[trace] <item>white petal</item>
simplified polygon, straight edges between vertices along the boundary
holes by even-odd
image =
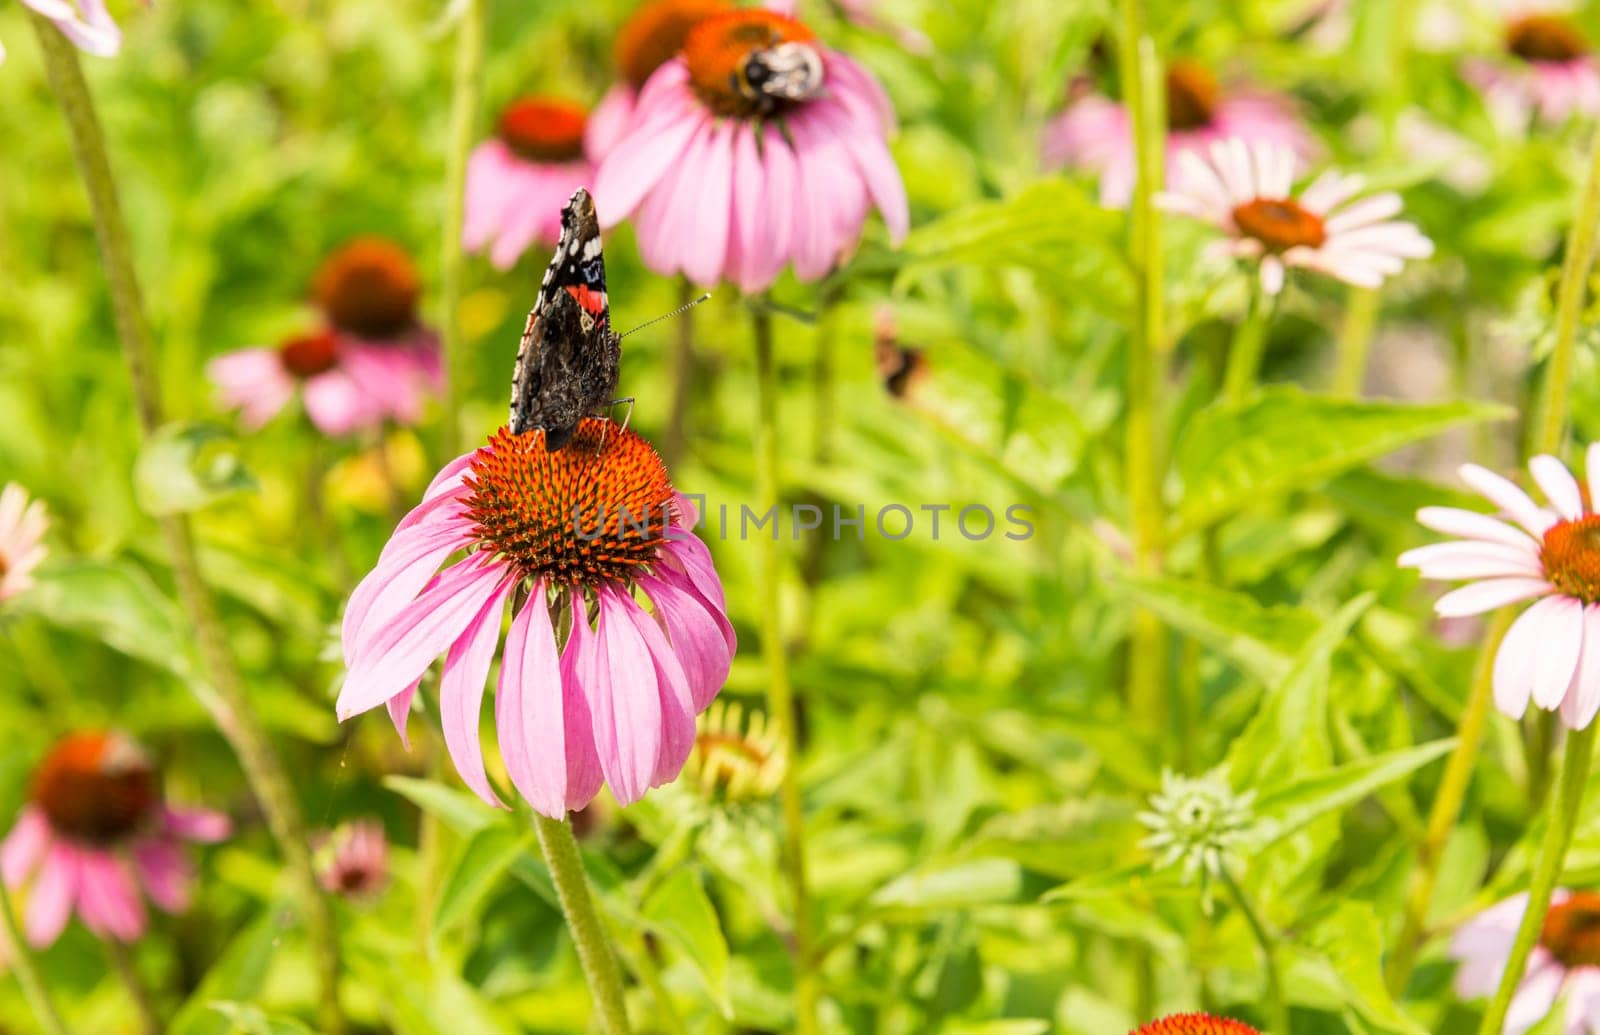
[[[1514,603],[1555,592],[1546,580],[1516,577],[1492,579],[1464,586],[1442,596],[1435,604],[1435,613],[1442,617],[1462,617],[1484,613]]]
[[[1495,504],[1536,537],[1542,537],[1544,532],[1555,522],[1554,516],[1538,507],[1527,494],[1513,483],[1503,477],[1476,464],[1465,464],[1459,470],[1460,476],[1468,485]]]
[[[1457,508],[1432,506],[1421,508],[1417,513],[1417,519],[1423,526],[1441,533],[1479,541],[1497,543],[1529,551],[1531,556],[1538,558],[1538,542],[1516,528],[1488,515]]]
[[[1536,482],[1559,514],[1567,520],[1575,520],[1583,515],[1583,505],[1578,483],[1565,465],[1556,456],[1540,455],[1530,459],[1529,468]]]
[[[1533,701],[1544,710],[1553,710],[1558,707],[1572,685],[1582,647],[1584,626],[1584,605],[1576,600],[1560,595],[1549,597],[1530,608],[1529,612],[1542,611],[1544,615],[1540,621],[1533,684]]]

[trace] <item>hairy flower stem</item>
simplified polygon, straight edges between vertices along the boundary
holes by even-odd
[[[626,1035],[630,1031],[621,976],[617,961],[595,906],[573,833],[568,822],[534,814],[535,829],[548,867],[598,1015],[599,1027],[606,1035]]]
[[[1161,188],[1164,162],[1163,78],[1153,42],[1146,33],[1142,0],[1122,0],[1119,59],[1122,83],[1134,85],[1126,91],[1136,149],[1138,174],[1130,215],[1130,254],[1137,274],[1136,309],[1129,336],[1125,430],[1128,505],[1131,518],[1135,576],[1146,578],[1160,574],[1165,526],[1160,487],[1161,480],[1157,430],[1161,360],[1165,353],[1161,223],[1153,201]],[[1133,612],[1129,650],[1128,701],[1135,720],[1151,731],[1165,731],[1167,722],[1166,636],[1155,614],[1140,607]]]
[[[1387,984],[1396,994],[1407,985],[1423,937],[1425,921],[1442,858],[1444,844],[1457,821],[1481,744],[1492,695],[1493,660],[1512,617],[1508,611],[1497,614],[1480,651],[1469,696],[1458,730],[1458,742],[1447,764],[1446,774],[1431,811],[1409,898],[1401,938],[1386,969]],[[1564,438],[1569,400],[1569,385],[1579,323],[1596,249],[1596,225],[1600,220],[1600,133],[1593,137],[1587,178],[1567,241],[1566,256],[1558,289],[1555,345],[1547,366],[1534,439],[1529,444],[1529,455],[1558,451]],[[1552,862],[1552,884],[1530,898],[1528,916],[1543,917],[1566,850],[1565,839]],[[1569,739],[1563,788],[1565,798],[1565,780],[1579,765],[1574,753],[1579,738],[1593,736],[1593,727]],[[1557,842],[1547,835],[1539,864],[1544,867]],[[1516,967],[1508,968],[1506,980],[1515,983],[1521,976],[1526,953]],[[1587,771],[1589,750],[1585,747],[1582,768]],[[1575,792],[1581,797],[1581,779]],[[1498,1032],[1498,1025],[1483,1032]]]
[[[1270,1020],[1270,1035],[1288,1035],[1291,1031],[1288,1003],[1284,993],[1282,980],[1273,939],[1233,876],[1226,867],[1221,867],[1219,876],[1237,908],[1249,927],[1262,953],[1268,993],[1267,1009]]]
[[[762,553],[759,582],[762,648],[768,668],[767,702],[770,720],[776,725],[789,765],[785,766],[779,793],[784,820],[783,871],[792,898],[796,1008],[795,1031],[802,1035],[813,1035],[817,1030],[817,1013],[820,991],[815,974],[809,900],[804,859],[804,818],[798,771],[799,754],[796,703],[791,683],[780,612],[781,559],[775,529],[772,537],[758,537]],[[781,504],[778,453],[778,393],[770,310],[759,303],[751,307],[757,378],[757,416],[755,440],[758,507],[773,512]]]
[[[483,0],[462,0],[458,23],[446,154],[445,208],[441,246],[441,334],[447,383],[446,407],[443,434],[444,459],[454,458],[460,451],[460,417],[469,367],[460,322],[460,306],[464,291],[465,259],[462,242],[464,219],[466,169],[480,111],[485,30]]]
[[[201,577],[192,529],[183,514],[157,518],[170,554],[179,599],[197,639],[204,670],[215,692],[195,691],[235,753],[257,799],[302,903],[318,980],[320,1030],[337,1034],[346,1028],[338,997],[339,951],[328,901],[315,878],[303,817],[280,762],[254,711],[211,595]],[[134,268],[132,252],[106,150],[104,137],[74,48],[44,17],[29,13],[43,52],[47,77],[67,123],[77,164],[88,195],[112,302],[113,315],[130,373],[142,433],[148,438],[164,422],[153,347]]]
[[[5,967],[16,979],[40,1029],[47,1035],[70,1035],[38,971],[36,962],[19,929],[9,890],[0,880],[0,950],[4,953]]]
[[[1532,873],[1527,908],[1523,915],[1500,983],[1479,1028],[1480,1035],[1500,1035],[1512,1001],[1523,979],[1528,959],[1538,940],[1556,883],[1560,875],[1578,818],[1592,762],[1597,725],[1593,724],[1571,734],[1568,739],[1558,795],[1553,804],[1554,810]]]
[[[1333,394],[1345,398],[1356,398],[1360,396],[1366,377],[1371,345],[1378,317],[1380,296],[1376,289],[1355,287],[1349,291],[1345,315],[1338,337],[1336,354],[1337,364],[1332,385]]]

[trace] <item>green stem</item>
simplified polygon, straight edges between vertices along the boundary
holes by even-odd
[[[1379,311],[1379,292],[1371,288],[1351,288],[1337,343],[1337,363],[1332,386],[1334,394],[1346,398],[1359,398],[1365,381],[1371,345]]]
[[[1492,702],[1493,662],[1500,643],[1514,615],[1506,609],[1496,614],[1486,633],[1484,645],[1477,658],[1467,701],[1457,728],[1457,744],[1450,755],[1431,808],[1409,888],[1401,933],[1384,970],[1390,993],[1400,996],[1408,983],[1423,942],[1425,927],[1445,847],[1463,806],[1487,726]]]
[[[38,1025],[48,1035],[69,1035],[68,1030],[38,971],[36,962],[19,929],[9,890],[0,880],[0,946],[4,951],[5,967],[16,979],[21,988]]]
[[[566,820],[553,820],[535,813],[535,829],[597,1011],[601,1030],[607,1035],[625,1035],[630,1031],[621,976],[615,956],[595,907],[576,841]]]
[[[1582,804],[1593,755],[1597,724],[1572,733],[1568,738],[1558,796],[1553,803],[1554,811],[1532,874],[1528,905],[1520,923],[1501,981],[1479,1028],[1480,1035],[1500,1035],[1511,1003],[1523,979],[1528,959],[1539,937],[1556,883],[1560,875]]]
[[[258,801],[302,902],[317,973],[321,1030],[336,1033],[346,1030],[338,999],[339,952],[329,904],[315,878],[304,821],[284,771],[254,711],[212,597],[201,577],[192,529],[182,514],[157,519],[169,551],[179,600],[197,640],[210,688],[197,686],[195,692],[234,751]],[[74,48],[46,18],[29,13],[43,52],[46,75],[67,123],[77,164],[87,193],[110,292],[113,315],[129,369],[140,429],[147,439],[164,421],[154,362],[155,354],[134,267],[131,246],[107,155],[104,136]]]
[[[1273,940],[1260,918],[1230,872],[1225,867],[1220,870],[1220,879],[1229,892],[1236,906],[1246,921],[1262,953],[1268,989],[1267,1007],[1270,1019],[1269,1035],[1290,1035],[1291,1025],[1288,1002],[1285,996]]]
[[[1161,189],[1164,149],[1163,89],[1160,65],[1152,42],[1145,32],[1142,0],[1122,0],[1119,58],[1136,147],[1138,173],[1130,216],[1130,252],[1137,275],[1135,317],[1132,323],[1127,361],[1127,406],[1125,433],[1128,492],[1136,577],[1154,577],[1161,571],[1165,521],[1161,499],[1157,433],[1159,362],[1167,347],[1163,326],[1163,255],[1160,237],[1161,221],[1154,207],[1155,194]],[[1151,730],[1164,730],[1167,722],[1166,649],[1164,630],[1154,613],[1138,607],[1131,616],[1128,699],[1135,720]]]
[[[1534,426],[1536,431],[1532,453],[1552,453],[1560,448],[1565,428],[1577,331],[1585,302],[1588,277],[1595,259],[1597,226],[1600,222],[1600,129],[1593,134],[1588,172],[1576,215],[1567,239],[1564,262],[1558,287],[1554,347],[1546,366],[1541,397]]]
[[[464,290],[465,258],[462,244],[466,168],[476,129],[480,107],[485,30],[482,0],[463,0],[458,26],[445,160],[446,167],[441,272],[441,330],[447,385],[443,443],[447,459],[460,451],[462,401],[465,396],[469,367],[460,322],[460,305]]]
[[[1236,329],[1228,353],[1225,371],[1223,393],[1224,399],[1230,402],[1237,402],[1248,396],[1257,386],[1269,325],[1276,313],[1276,297],[1270,307],[1265,303],[1259,281],[1252,279],[1249,304],[1245,315]]]
[[[687,1030],[668,991],[662,981],[659,968],[656,964],[651,947],[641,933],[622,949],[630,970],[635,974],[648,992],[654,1004],[653,1021],[662,1035],[687,1035]]]
[[[688,412],[695,380],[694,327],[694,309],[684,309],[677,318],[672,345],[667,357],[669,389],[669,410],[662,440],[662,456],[669,470],[674,470],[684,454],[687,442]],[[690,280],[684,277],[679,279],[678,308],[688,305],[698,296]]]
[[[817,1031],[817,1013],[820,991],[815,974],[809,898],[805,868],[803,807],[798,773],[800,756],[797,733],[797,714],[780,614],[782,573],[776,525],[772,536],[759,536],[761,548],[760,589],[761,643],[768,669],[767,701],[770,720],[775,724],[788,760],[780,787],[780,801],[784,819],[783,870],[793,903],[793,923],[797,1033],[812,1035]],[[757,383],[756,465],[758,504],[763,512],[775,513],[780,501],[778,445],[778,393],[770,310],[759,303],[752,307]]]
[[[106,938],[105,945],[112,966],[135,1008],[139,1018],[140,1028],[144,1035],[161,1035],[165,1030],[148,988],[138,973],[128,947],[114,938]]]

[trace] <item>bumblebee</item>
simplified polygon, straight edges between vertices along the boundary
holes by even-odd
[[[823,89],[824,69],[821,57],[814,48],[804,43],[791,41],[773,47],[752,52],[730,77],[732,89],[764,115],[773,114],[782,104],[809,100],[819,96]]]

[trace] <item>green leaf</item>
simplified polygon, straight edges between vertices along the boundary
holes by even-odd
[[[1258,820],[1251,832],[1251,839],[1259,847],[1265,847],[1294,833],[1324,814],[1344,809],[1384,786],[1405,778],[1417,770],[1448,753],[1456,743],[1455,738],[1447,738],[1410,748],[1402,749],[1353,762],[1312,776],[1294,780],[1263,792],[1256,802]]]
[[[937,911],[975,907],[1017,901],[1023,890],[1023,872],[1018,864],[1008,859],[993,858],[962,862],[940,868],[907,874],[879,888],[869,899],[870,906],[882,910]]]
[[[1176,534],[1190,532],[1223,519],[1243,507],[1321,485],[1338,474],[1411,443],[1427,439],[1455,426],[1510,417],[1512,411],[1502,406],[1473,402],[1415,405],[1311,395],[1291,387],[1277,387],[1239,403],[1217,405],[1197,414],[1177,445],[1173,466],[1182,489],[1175,515]]]
[[[491,825],[506,825],[509,819],[505,813],[498,812],[470,793],[453,789],[431,781],[401,776],[391,776],[384,779],[385,786],[407,798],[420,808],[440,819],[456,834],[470,838]]]
[[[465,844],[440,889],[432,929],[435,940],[455,925],[470,918],[497,883],[511,868],[517,859],[531,848],[536,837],[531,829],[519,835],[508,826],[489,826],[482,829]]]
[[[1281,681],[1289,672],[1298,654],[1317,629],[1317,617],[1301,608],[1263,607],[1247,594],[1230,591],[1202,583],[1171,579],[1124,580],[1123,584],[1137,601],[1150,609],[1171,626],[1227,657],[1251,678],[1270,685]]]
[[[311,1029],[297,1020],[270,1016],[259,1007],[249,1004],[230,1002],[214,1002],[207,1004],[207,1008],[228,1019],[232,1024],[231,1032],[236,1032],[240,1035],[312,1035]]]
[[[1344,1006],[1382,1031],[1400,1035],[1427,1035],[1426,1030],[1406,1016],[1386,989],[1381,969],[1384,952],[1380,926],[1370,904],[1342,900],[1325,916],[1315,922],[1307,938],[1286,943],[1289,965],[1284,981],[1294,1001],[1320,1007]],[[1330,995],[1340,1002],[1323,1001]]]
[[[684,865],[675,869],[646,899],[641,910],[642,920],[649,929],[677,947],[695,968],[712,999],[725,1017],[732,1015],[727,982],[729,951],[717,914],[695,870]]]
[[[228,1035],[234,1028],[212,1008],[214,1003],[246,1002],[260,992],[283,933],[281,917],[288,904],[279,902],[266,909],[235,938],[210,967],[199,987],[182,1006],[170,1025],[169,1035]]]
[[[53,624],[103,642],[114,649],[189,681],[195,679],[197,666],[190,639],[177,609],[141,568],[121,560],[74,559],[47,565],[38,571],[34,587],[7,604],[16,611],[32,613]]]
[[[228,496],[255,490],[258,485],[239,457],[237,437],[218,425],[195,423],[173,423],[157,429],[140,451],[134,466],[135,495],[141,507],[150,514],[160,516],[197,510]]]

